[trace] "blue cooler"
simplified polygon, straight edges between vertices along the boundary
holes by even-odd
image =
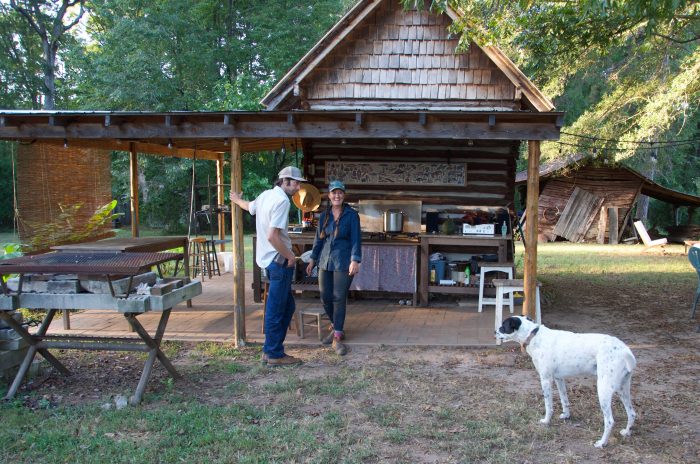
[[[446,260],[431,260],[429,263],[429,271],[431,276],[435,270],[435,278],[434,283],[439,283],[440,280],[444,280],[445,278]],[[432,278],[431,281],[432,283]]]

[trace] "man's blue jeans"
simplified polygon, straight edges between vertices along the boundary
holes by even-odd
[[[264,323],[265,339],[263,352],[273,359],[284,357],[284,340],[295,309],[295,301],[291,290],[291,286],[295,268],[273,262],[266,269],[269,285],[265,309],[265,319]]]

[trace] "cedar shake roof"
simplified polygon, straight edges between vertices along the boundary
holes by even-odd
[[[361,0],[284,76],[262,101],[268,110],[313,109],[318,110],[381,110],[385,109],[418,110],[523,111],[545,112],[554,110],[554,106],[497,47],[472,45],[467,53],[455,53],[459,40],[448,32],[448,28],[460,14],[449,8],[442,14],[416,9],[404,10],[398,0]]]

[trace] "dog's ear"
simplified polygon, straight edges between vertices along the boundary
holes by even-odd
[[[516,332],[519,328],[521,324],[521,320],[517,318],[513,317],[508,317],[503,323],[501,332],[505,334],[510,334]]]

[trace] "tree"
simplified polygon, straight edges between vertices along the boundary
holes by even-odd
[[[84,7],[84,0],[42,0],[10,0],[10,7],[24,18],[29,26],[40,37],[43,55],[44,109],[55,110],[56,94],[56,75],[58,52],[61,42],[67,32],[72,28],[77,25],[85,12]],[[75,14],[68,11],[77,4],[79,11]],[[65,25],[64,20],[68,21]]]
[[[26,21],[19,15],[7,6],[0,3],[0,108],[16,108],[27,107],[33,109],[41,109],[41,97],[43,93],[42,72],[42,52],[40,40],[32,31]]]

